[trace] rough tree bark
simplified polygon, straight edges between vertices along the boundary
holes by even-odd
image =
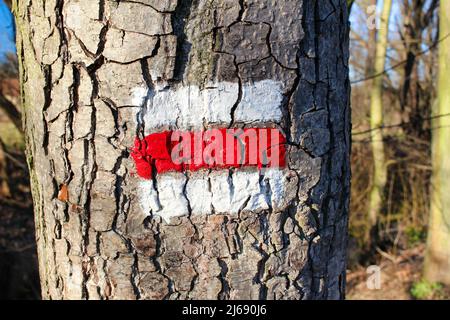
[[[431,190],[431,195],[430,218],[424,270],[424,275],[427,280],[431,282],[438,282],[450,285],[450,199],[449,195],[450,189],[450,183],[449,179],[450,173],[449,150],[450,128],[450,93],[448,89],[450,84],[449,78],[450,68],[450,42],[449,38],[450,30],[450,2],[446,1],[440,1],[440,35],[441,41],[439,44],[439,65],[438,98],[434,112],[436,118],[433,122],[433,143],[432,162],[433,170]]]
[[[48,0],[44,2],[22,0],[15,3],[23,90],[24,116],[36,220],[38,248],[43,297],[49,299],[336,299],[344,298],[349,187],[350,117],[348,67],[348,14],[345,0],[320,1],[306,0],[263,1],[251,0],[141,0],[137,1],[79,0]],[[250,180],[242,183],[242,171],[229,169],[225,176],[217,171],[156,174],[147,182],[138,176],[130,154],[135,140],[157,129],[191,129],[187,122],[201,122],[204,128],[257,126],[249,121],[250,112],[259,126],[280,128],[287,137],[287,166],[276,179],[260,173],[256,192]],[[257,195],[263,210],[249,210]],[[277,102],[268,109],[257,112],[268,100]],[[208,114],[190,114],[189,110],[207,110]]]

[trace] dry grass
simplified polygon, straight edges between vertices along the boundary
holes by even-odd
[[[429,214],[429,193],[431,173],[430,156],[430,142],[407,136],[402,134],[401,129],[397,129],[387,133],[385,146],[388,164],[388,180],[385,192],[385,203],[379,218],[379,246],[386,250],[404,249],[423,242]],[[361,249],[365,247],[364,238],[368,228],[367,215],[369,194],[372,177],[372,158],[370,146],[370,141],[354,143],[352,158],[352,192],[350,226],[350,233],[353,239],[353,246]]]

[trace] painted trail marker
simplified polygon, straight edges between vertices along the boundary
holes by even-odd
[[[139,182],[141,206],[146,213],[161,217],[168,223],[172,217],[188,215],[229,214],[236,214],[244,210],[259,212],[270,209],[281,210],[289,200],[285,197],[292,173],[286,167],[286,138],[280,130],[272,127],[280,122],[282,117],[281,106],[283,98],[281,84],[271,80],[264,80],[256,83],[243,85],[240,103],[234,107],[238,94],[238,84],[225,82],[209,86],[202,90],[194,86],[157,91],[151,95],[143,110],[139,125],[144,127],[145,137],[136,139],[131,155],[135,162]],[[147,91],[138,87],[135,91],[136,102],[144,102]],[[247,124],[245,129],[224,129],[232,120],[232,113],[234,122]],[[216,128],[204,130],[205,124]]]
[[[204,169],[217,170],[231,168],[254,167],[259,169],[285,167],[285,148],[286,140],[284,136],[278,129],[264,128],[252,128],[248,129],[212,129],[204,131],[167,131],[151,134],[142,139],[136,138],[135,146],[131,154],[135,162],[138,175],[145,179],[151,179],[153,174],[162,174],[170,172],[198,171]]]

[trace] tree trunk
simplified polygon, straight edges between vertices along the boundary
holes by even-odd
[[[392,0],[383,0],[383,11],[381,17],[381,21],[376,48],[376,55],[374,65],[374,74],[378,76],[373,79],[371,93],[371,112],[370,117],[372,150],[374,166],[372,186],[370,194],[369,213],[369,230],[376,228],[378,217],[383,205],[384,191],[387,179],[387,170],[385,156],[382,128],[383,124],[383,103],[382,99],[383,75],[385,67],[386,55],[388,44],[388,33],[390,16],[392,4]]]
[[[425,262],[425,278],[431,282],[440,282],[446,284],[450,284],[450,249],[449,245],[450,241],[450,183],[449,179],[450,173],[450,164],[449,160],[450,152],[449,146],[450,132],[450,93],[448,89],[450,85],[449,77],[450,71],[450,43],[448,39],[450,32],[450,20],[449,16],[450,8],[450,2],[446,1],[441,1],[440,6],[440,36],[443,40],[439,43],[439,66],[438,101],[435,116],[433,135],[433,146],[432,163],[433,169],[431,193],[431,206],[430,211],[431,215],[429,225],[427,248]]]
[[[24,104],[24,113],[37,231],[38,249],[43,297],[49,299],[337,299],[344,297],[349,189],[350,120],[348,66],[348,19],[346,1],[287,0],[283,1],[232,0],[210,1],[199,0],[81,1],[21,1],[15,4]],[[145,154],[152,148],[142,142],[155,143],[155,139],[172,130],[195,132],[213,128],[270,128],[280,130],[287,141],[285,165],[264,170],[252,167],[224,167],[217,169],[163,171],[163,163]],[[160,153],[164,144],[152,150]]]
[[[375,65],[376,52],[377,38],[377,30],[376,26],[372,26],[368,32],[367,49],[366,64],[365,73],[365,77],[369,79],[369,78],[373,77],[375,73],[374,69]],[[369,15],[369,11],[370,13],[375,15],[376,11],[372,13],[369,8],[374,7],[376,8],[378,0],[367,0],[367,4],[364,8],[366,12]],[[369,19],[369,16],[366,18]]]
[[[404,18],[402,32],[401,36],[404,48],[406,58],[405,59],[404,71],[401,88],[400,103],[404,128],[407,135],[415,138],[429,140],[430,135],[424,119],[428,119],[431,114],[431,96],[428,88],[423,89],[420,77],[420,53],[424,45],[423,33],[432,23],[435,10],[439,3],[439,0],[434,0],[430,2],[429,7],[425,7],[426,0],[404,0],[402,5]]]

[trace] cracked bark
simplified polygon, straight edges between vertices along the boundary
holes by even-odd
[[[341,299],[345,293],[346,245],[350,176],[349,165],[350,137],[348,59],[348,18],[346,0],[315,1],[311,0],[258,1],[254,0],[177,1],[171,0],[109,1],[48,0],[43,3],[24,0],[15,2],[24,109],[24,118],[32,185],[43,298],[51,299]],[[288,190],[280,206],[273,206],[272,186],[261,177],[261,187],[270,207],[260,212],[244,210],[249,199],[244,199],[238,214],[217,214],[218,209],[211,205],[211,215],[197,215],[188,195],[191,173],[185,173],[180,197],[184,197],[187,214],[167,222],[143,210],[139,203],[138,186],[134,165],[129,155],[135,136],[145,135],[147,118],[155,112],[153,100],[160,90],[174,90],[183,86],[195,86],[203,90],[214,84],[225,82],[234,84],[229,120],[223,127],[248,127],[252,125],[235,116],[247,98],[243,85],[271,78],[280,83],[283,95],[281,120],[268,124],[285,132],[288,140],[288,180],[284,181]],[[219,196],[214,174],[210,173],[204,180],[212,198]],[[162,198],[158,177],[152,180],[160,206]],[[228,179],[230,192],[234,191],[233,178],[236,174],[231,168]],[[142,99],[135,100],[135,89],[146,89]],[[214,123],[204,123],[205,128],[218,126]]]

